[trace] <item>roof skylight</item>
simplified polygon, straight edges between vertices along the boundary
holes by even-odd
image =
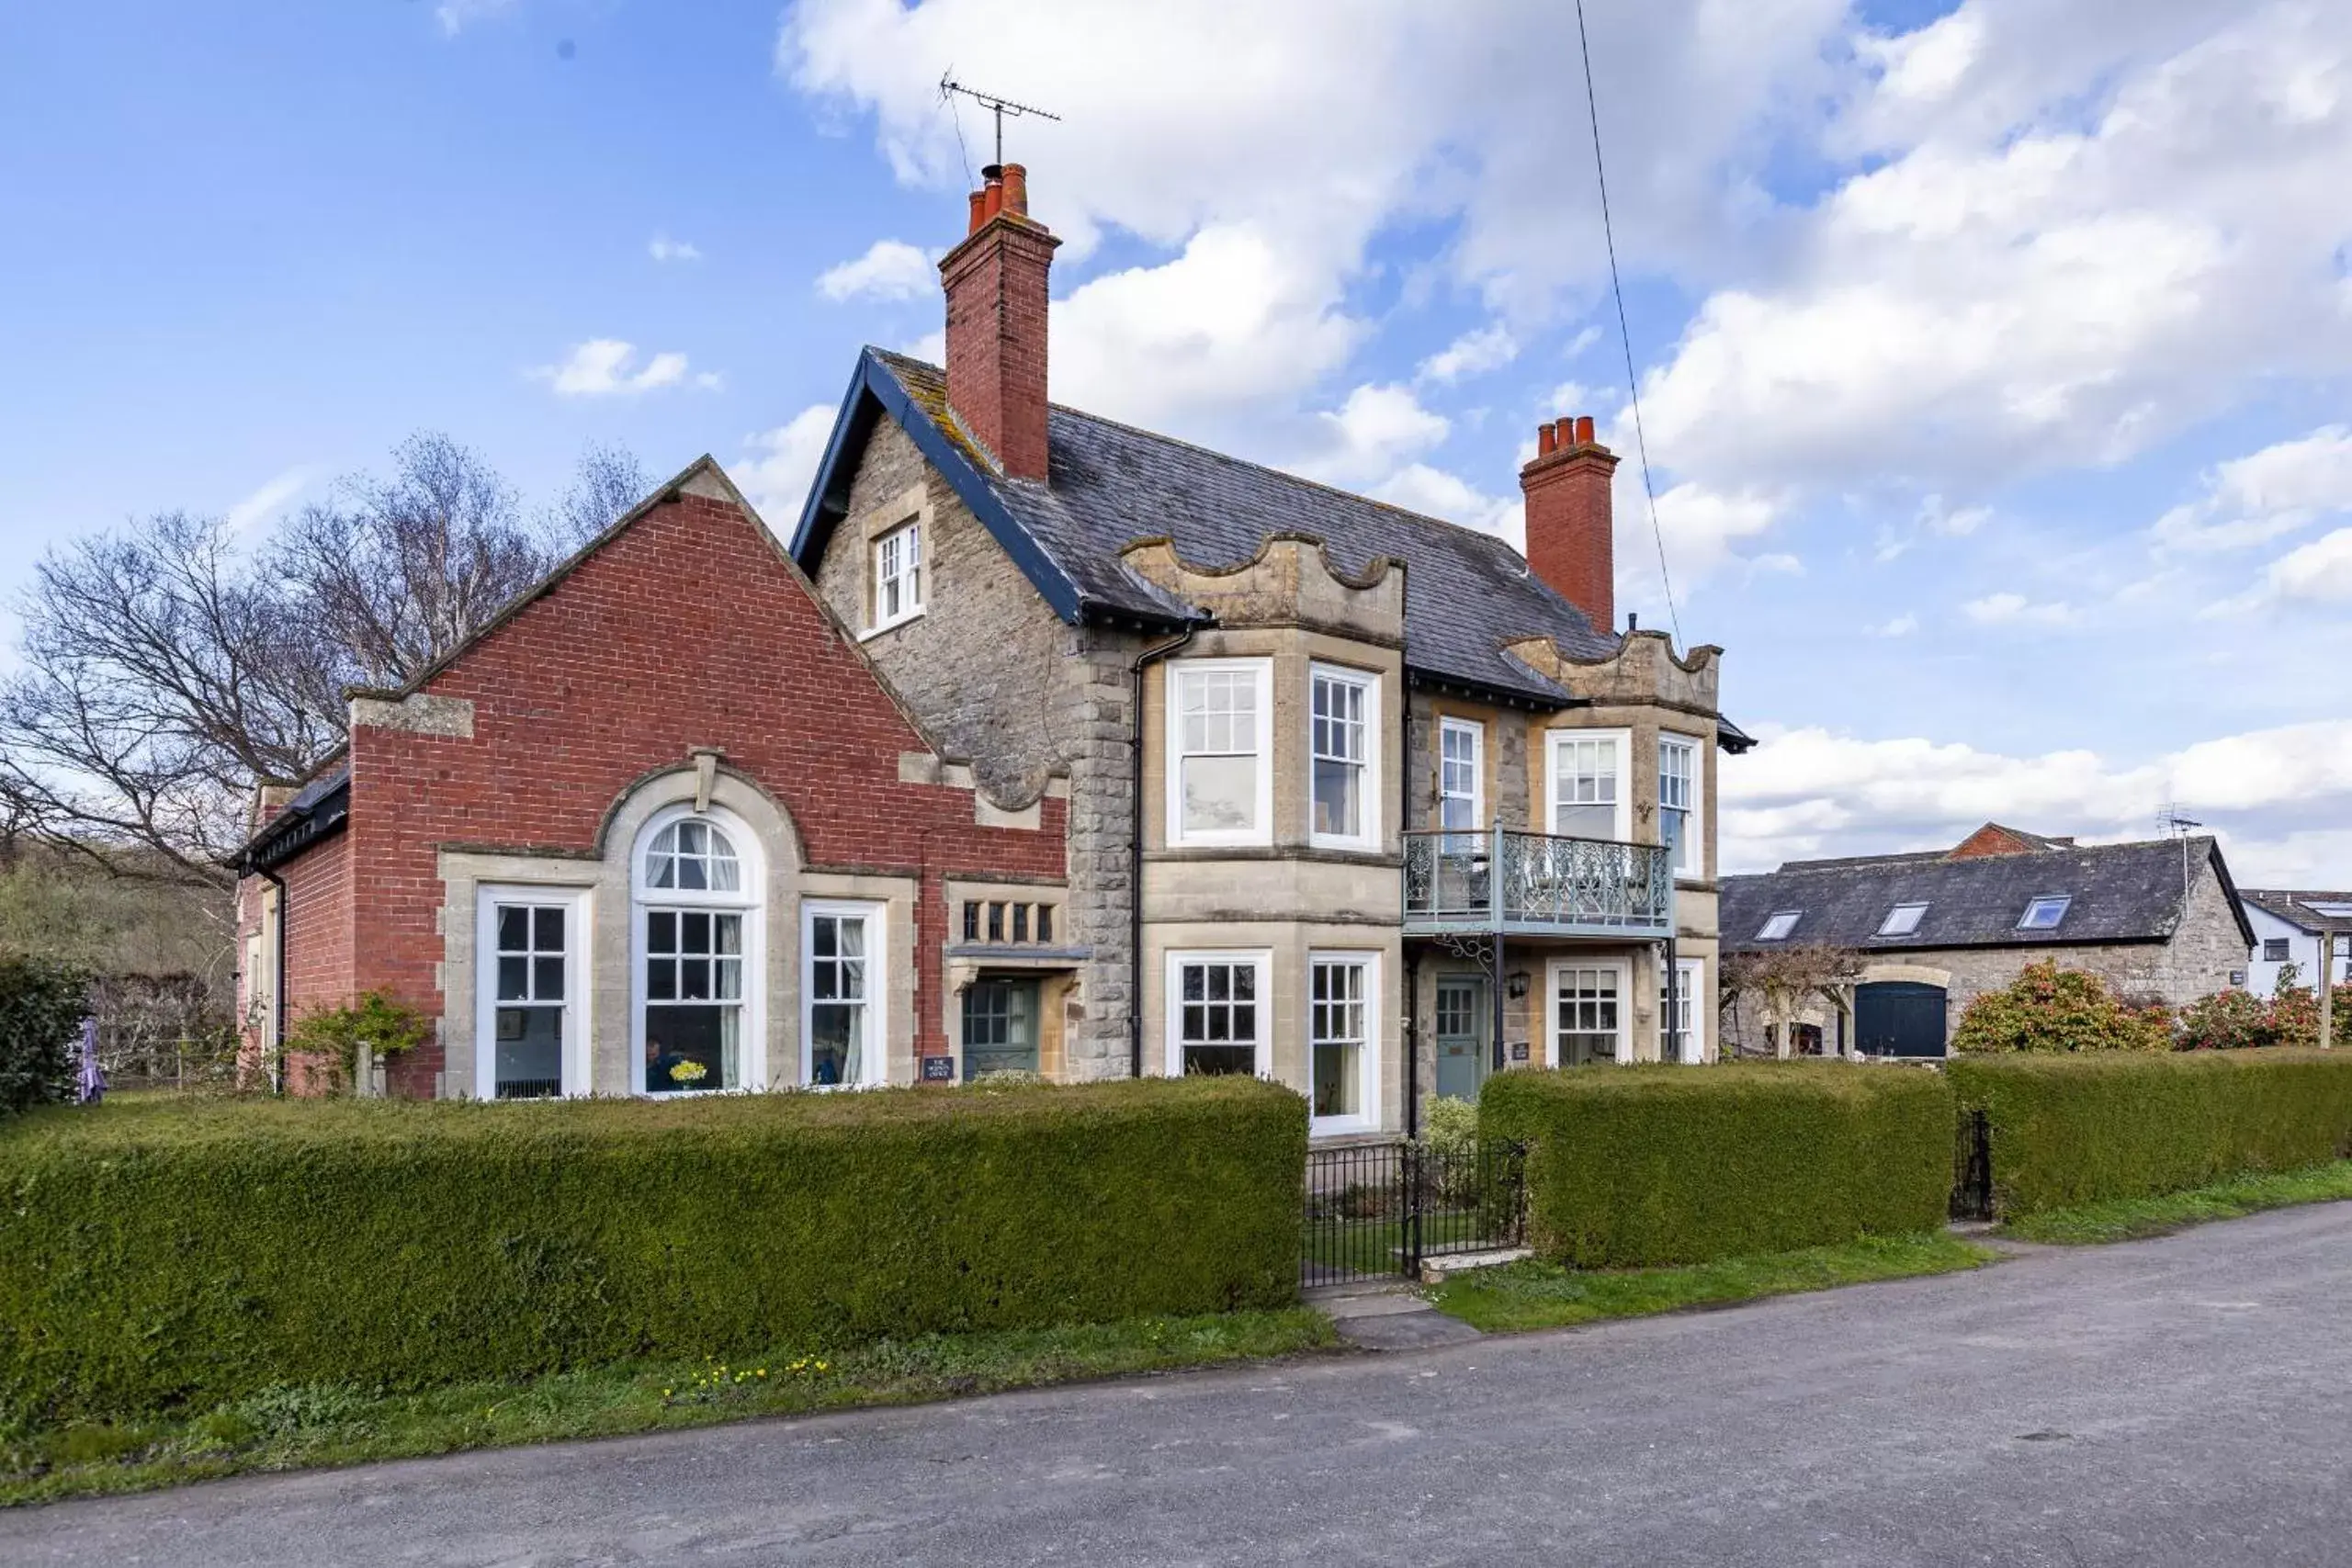
[[[2070,895],[2037,897],[2030,900],[2017,929],[2030,931],[2054,930],[2060,925],[2071,902]]]
[[[1802,910],[1784,910],[1773,912],[1758,932],[1756,941],[1781,941],[1789,936],[1801,917]]]
[[[1890,909],[1876,934],[1883,937],[1907,935],[1916,932],[1928,906],[1926,902],[1896,904]]]

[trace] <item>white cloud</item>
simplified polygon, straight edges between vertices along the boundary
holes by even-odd
[[[600,339],[581,343],[562,364],[533,369],[531,376],[549,381],[555,393],[561,396],[597,396],[633,395],[679,384],[685,379],[689,367],[686,355],[675,352],[656,353],[639,367],[635,364],[637,350],[633,344],[622,340]],[[715,387],[716,378],[707,373],[695,384]]]
[[[258,529],[271,519],[310,483],[314,471],[307,467],[297,467],[277,474],[230,508],[223,521],[230,534],[243,536]]]
[[[2145,16],[2102,16],[2098,26],[2015,0],[1967,0],[1953,15],[1863,53],[1875,71],[1831,133],[1877,156],[1792,223],[1783,264],[1707,299],[1668,363],[1650,372],[1644,395],[1656,449],[1679,470],[1716,483],[1777,481],[1824,487],[1905,479],[1961,495],[2022,470],[2116,462],[2223,406],[2262,377],[2340,367],[2352,353],[2352,322],[2329,306],[2352,225],[2340,184],[2352,154],[2352,37],[2317,8],[2284,3],[2204,16],[2191,36],[2184,5],[2151,4]]]
[[[1508,365],[1520,351],[1517,342],[1508,326],[1498,322],[1460,335],[1445,348],[1423,360],[1416,371],[1418,378],[1447,384],[1486,373]]]
[[[1637,465],[1630,457],[1618,467],[1612,498],[1616,577],[1620,602],[1657,602],[1663,597],[1659,576],[1659,536],[1663,535],[1664,549],[1675,590],[1679,595],[1742,557],[1742,546],[1763,536],[1781,514],[1782,498],[1764,490],[1719,491],[1701,483],[1679,483],[1657,494],[1656,512],[1657,526],[1655,534]]]
[[[745,457],[729,471],[736,483],[778,536],[788,540],[799,519],[809,486],[820,464],[837,412],[831,404],[817,404],[805,409],[784,425],[745,437]]]
[[[2077,616],[2074,607],[2064,602],[2032,603],[2020,593],[2004,591],[1971,601],[1962,605],[1963,614],[1973,623],[1986,626],[2023,625],[2055,626],[2071,624]]]
[[[500,14],[514,7],[519,0],[442,0],[434,12],[445,36],[454,36],[474,22]]]
[[[933,262],[922,249],[896,239],[876,240],[863,255],[832,266],[818,277],[816,288],[823,297],[837,303],[854,299],[899,300],[915,299],[937,292],[941,283]]]
[[[703,257],[697,246],[688,242],[673,240],[665,235],[658,233],[649,242],[649,254],[658,263],[699,261]]]
[[[1916,737],[1869,740],[1819,728],[1762,727],[1757,750],[1723,767],[1723,857],[1726,867],[1748,872],[1822,852],[1866,852],[1949,846],[1983,821],[1997,819],[2033,830],[2109,840],[2155,836],[2157,810],[2168,801],[2220,831],[2240,880],[2293,881],[2329,874],[2326,865],[2305,858],[2314,823],[2342,822],[2352,805],[2352,720],[2339,719],[2256,730],[2202,741],[2142,764],[2117,764],[2085,748],[2019,757]]]
[[[2337,530],[2293,550],[2270,565],[2265,584],[2274,599],[2327,604],[2352,604],[2352,526]]]
[[[1907,612],[1897,615],[1880,625],[1869,629],[1869,635],[1883,638],[1894,638],[1907,637],[1916,633],[1921,625],[1916,614]]]
[[[2150,530],[2160,552],[2185,554],[2220,552],[2257,545],[2302,528],[2324,514],[2352,511],[2352,427],[2336,423],[2221,464],[2205,477],[2201,497],[2166,512]]]

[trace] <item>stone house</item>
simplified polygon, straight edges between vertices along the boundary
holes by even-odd
[[[1853,974],[1823,997],[1773,1018],[1738,1008],[1724,1024],[1733,1048],[1748,1054],[1940,1056],[1967,1004],[2044,959],[2098,975],[2126,999],[2177,1006],[2245,981],[2253,937],[2220,847],[2210,836],[2088,846],[1988,823],[1950,851],[1789,863],[1771,874],[1723,878],[1722,914],[1725,953],[1759,955],[1814,946],[1847,955]]]
[[[2263,998],[2274,995],[2285,966],[2292,964],[2301,985],[2310,986],[2322,967],[2322,942],[2333,942],[2332,980],[2338,985],[2352,981],[2352,891],[2243,889],[2241,895],[2242,908],[2250,925],[2255,947],[2247,987]]]
[[[270,799],[241,858],[242,991],[250,1059],[298,1091],[317,1087],[317,1062],[283,1061],[284,1032],[306,1014],[381,990],[435,1019],[435,1038],[390,1062],[379,1090],[403,1096],[505,1098],[916,1082],[949,1072],[955,966],[981,959],[1000,968],[1066,962],[1066,788],[1051,772],[1030,781],[1020,804],[1001,806],[961,759],[935,745],[714,462],[704,457],[593,541],[479,634],[401,690],[353,694],[347,747],[290,799]],[[1051,1011],[1033,1044],[1038,1066],[1059,1070],[1062,1043]]]
[[[1306,1092],[1319,1138],[1409,1129],[1430,1094],[1470,1095],[1487,1073],[1510,1065],[1706,1058],[1714,1051],[1716,756],[1749,744],[1716,710],[1720,651],[1615,626],[1610,488],[1616,462],[1585,418],[1545,423],[1526,468],[1527,556],[1498,539],[1048,401],[1047,302],[1054,235],[1027,214],[1025,171],[1006,164],[972,195],[967,233],[941,263],[947,314],[944,368],[868,348],[858,362],[790,552],[880,673],[1000,809],[1035,809],[1067,785],[1067,956],[1044,968],[977,957],[950,976],[961,998],[947,1020],[959,1066],[1026,1065],[1025,1031],[1059,1028],[1058,1077],[1254,1070]]]

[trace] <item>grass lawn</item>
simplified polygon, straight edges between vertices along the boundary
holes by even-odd
[[[1432,1292],[1438,1308],[1485,1332],[1521,1331],[1736,1303],[1861,1282],[1969,1269],[1993,1260],[1995,1252],[1947,1235],[1934,1233],[1905,1236],[1865,1238],[1852,1243],[1677,1267],[1623,1270],[1576,1270],[1531,1259],[1453,1277]]]
[[[138,1490],[244,1472],[347,1464],[514,1444],[594,1438],[854,1406],[899,1404],[1327,1348],[1337,1343],[1329,1321],[1317,1312],[1295,1309],[886,1341],[831,1353],[787,1349],[721,1363],[635,1362],[513,1382],[472,1383],[411,1394],[385,1394],[337,1386],[276,1389],[200,1415],[31,1431],[0,1429],[0,1506]]]
[[[2026,1241],[2063,1245],[2098,1244],[2160,1235],[2201,1222],[2240,1217],[2269,1209],[2314,1202],[2352,1200],[2352,1159],[2288,1172],[2251,1174],[2199,1188],[2152,1197],[2113,1201],[2022,1216],[2004,1223],[2002,1233]]]

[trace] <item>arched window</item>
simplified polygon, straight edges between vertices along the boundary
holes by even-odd
[[[633,902],[635,1088],[651,1095],[765,1087],[761,1008],[764,935],[757,844],[747,829],[720,812],[696,813],[683,805],[659,813],[646,825],[636,859]]]

